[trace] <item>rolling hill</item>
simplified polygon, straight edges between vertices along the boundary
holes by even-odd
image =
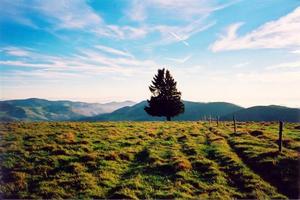
[[[289,122],[300,122],[300,109],[273,105],[271,106],[256,106],[248,108],[244,108],[231,103],[221,102],[202,103],[198,102],[184,101],[185,107],[185,112],[182,114],[172,119],[182,121],[186,120],[191,121],[206,119],[210,117],[214,118],[219,116],[222,121],[232,120],[232,116],[235,115],[238,121],[276,121],[281,120]],[[80,119],[80,121],[154,121],[158,121],[165,120],[165,118],[159,117],[154,117],[150,116],[143,110],[146,105],[147,101],[143,101],[135,105],[124,107],[117,110],[111,113],[107,113],[85,118]]]
[[[96,103],[90,103],[67,101],[51,101],[43,99],[33,98],[28,99],[0,101],[0,121],[83,121],[161,121],[166,119],[162,117],[151,117],[143,110],[147,103],[146,100],[136,104],[130,101],[118,102],[113,102],[104,104]],[[184,101],[185,107],[185,112],[182,114],[172,119],[182,121],[186,120],[191,121],[206,119],[210,117],[214,118],[219,116],[221,120],[232,120],[232,116],[235,115],[238,121],[276,121],[281,120],[289,122],[300,122],[300,109],[273,105],[269,106],[257,106],[246,108],[233,104],[224,102],[217,102],[205,103],[188,101]]]
[[[211,117],[222,116],[240,110],[244,108],[230,103],[223,102],[203,103],[187,101],[184,101],[185,107],[185,112],[177,117],[174,118],[174,120],[192,120],[190,121],[198,120],[211,116]],[[135,105],[121,108],[111,113],[101,114],[96,116],[80,119],[83,121],[144,121],[161,120],[165,120],[165,118],[159,117],[154,117],[150,116],[143,110],[147,103],[148,102],[143,101]]]
[[[106,113],[111,112],[122,107],[135,104],[131,101],[117,102],[113,102],[104,104],[96,103],[90,103],[67,101],[51,101],[43,99],[33,98],[28,99],[0,101],[0,120],[3,121],[57,121],[74,120],[85,117],[97,115],[102,113]]]
[[[300,120],[300,109],[294,108],[282,107],[284,106],[269,105],[271,106],[256,106],[245,109],[240,110],[228,115],[223,116],[222,115],[221,120],[231,120],[233,115],[240,121],[277,121],[281,120],[282,121],[295,122],[299,122]]]

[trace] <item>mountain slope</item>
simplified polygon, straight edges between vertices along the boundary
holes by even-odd
[[[0,101],[0,121],[54,121],[75,120],[84,117],[92,116],[97,115],[103,113],[111,112],[121,107],[128,105],[132,105],[135,103],[130,101],[120,102],[113,102],[104,104],[94,103],[75,102],[69,101],[51,101],[43,99],[31,98],[30,99],[12,100],[4,101]]]
[[[177,117],[174,118],[174,120],[199,120],[209,116],[213,117],[225,115],[239,110],[244,108],[233,104],[223,102],[203,103],[187,101],[184,101],[185,107],[185,112]],[[133,106],[125,107],[117,110],[111,113],[103,114],[91,117],[80,119],[83,121],[128,121],[126,120],[133,121],[144,121],[161,120],[165,119],[161,117],[154,117],[150,116],[143,110],[147,103],[148,102],[143,101]]]
[[[235,112],[221,117],[221,120],[231,120],[233,115],[235,115],[236,119],[239,121],[278,121],[280,120],[290,122],[300,122],[300,109],[295,108],[291,108],[280,106],[270,105],[272,106],[256,106],[241,110]]]
[[[149,116],[144,110],[144,108],[147,104],[146,100],[134,105],[134,102],[129,101],[121,102],[114,102],[103,104],[66,101],[51,101],[42,99],[32,98],[30,99],[16,100],[0,101],[0,121],[64,121],[68,120],[93,121],[156,121],[166,120],[162,117],[155,117]],[[280,120],[290,122],[300,122],[300,109],[280,106],[256,106],[248,108],[244,108],[236,105],[224,102],[203,103],[187,101],[184,101],[185,107],[185,112],[182,114],[172,119],[173,120],[201,120],[205,118],[219,116],[221,120],[232,120],[232,116],[235,115],[238,121],[276,121]]]

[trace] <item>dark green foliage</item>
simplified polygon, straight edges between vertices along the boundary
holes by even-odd
[[[151,98],[148,102],[148,107],[147,105],[144,109],[149,115],[154,116],[160,117],[165,116],[168,121],[170,121],[172,117],[176,116],[184,112],[184,105],[182,101],[181,100],[181,92],[177,91],[176,84],[177,84],[173,78],[168,70],[163,69],[159,69],[157,74],[153,79],[152,84],[149,88],[149,89],[152,94]]]

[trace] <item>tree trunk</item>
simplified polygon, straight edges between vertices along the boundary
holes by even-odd
[[[166,117],[167,121],[171,121],[171,117],[169,116]]]

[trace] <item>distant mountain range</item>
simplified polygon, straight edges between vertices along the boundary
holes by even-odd
[[[240,110],[244,108],[230,103],[223,102],[203,103],[187,101],[184,101],[185,108],[185,112],[178,116],[173,118],[173,120],[199,120],[210,117],[222,116],[231,113],[232,113]],[[84,118],[80,120],[87,121],[121,121],[125,120],[134,121],[141,121],[162,120],[166,119],[162,117],[154,117],[150,116],[143,110],[147,103],[148,102],[143,101],[139,103],[132,106],[124,107],[117,110],[111,113],[102,114],[95,116]]]
[[[300,122],[300,109],[295,108],[291,108],[280,106],[257,106],[248,108],[244,108],[230,103],[222,102],[202,103],[198,102],[184,101],[185,107],[185,112],[177,117],[173,118],[173,120],[188,120],[193,121],[219,117],[220,120],[232,120],[234,114],[238,121],[276,121],[281,120],[289,122]],[[144,121],[161,120],[165,120],[165,118],[155,117],[150,116],[143,110],[147,103],[148,102],[144,101],[134,105],[121,108],[111,113],[102,114],[85,118],[79,120],[84,121],[122,121],[126,120],[131,121]]]
[[[166,120],[164,119],[166,118],[149,116],[144,110],[147,103],[146,100],[136,104],[132,101],[114,102],[104,104],[96,103],[90,103],[66,101],[51,101],[42,99],[30,98],[32,99],[16,100],[0,101],[0,121],[156,121]],[[238,121],[276,121],[281,120],[289,122],[300,122],[300,109],[273,105],[269,106],[257,106],[246,108],[234,104],[223,102],[202,103],[198,102],[184,101],[185,107],[185,112],[177,117],[173,118],[173,120],[191,120],[191,121],[207,119],[210,117],[214,118],[218,117],[222,120],[232,120],[232,116],[234,115]]]
[[[290,108],[281,106],[271,105],[269,106],[256,106],[240,110],[230,114],[221,117],[221,120],[228,120],[232,119],[233,114],[240,121],[277,121],[282,120],[280,121],[295,122],[300,122],[300,109],[296,108]]]
[[[133,105],[136,103],[131,101],[117,102],[112,102],[103,104],[97,103],[71,102],[73,101],[51,101],[43,99],[33,98],[28,99],[0,101],[0,121],[56,121],[77,120],[84,117],[94,116],[99,114],[112,112],[122,107],[127,106]]]

